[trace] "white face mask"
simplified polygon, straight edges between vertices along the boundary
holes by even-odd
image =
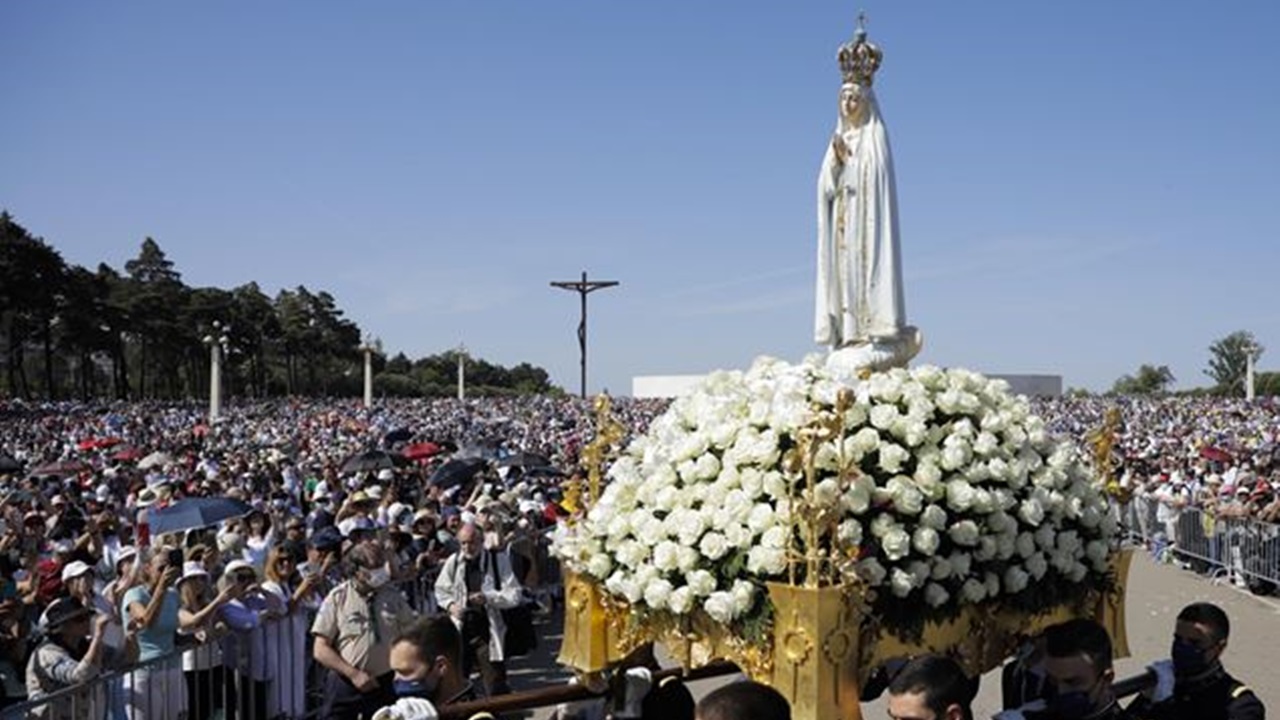
[[[390,580],[390,572],[384,567],[379,567],[375,569],[367,571],[366,578],[366,582],[371,588],[376,589],[386,585]]]

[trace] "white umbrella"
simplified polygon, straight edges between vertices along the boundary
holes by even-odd
[[[167,453],[160,451],[156,451],[143,458],[137,465],[138,469],[146,470],[163,467],[172,464],[173,458]]]

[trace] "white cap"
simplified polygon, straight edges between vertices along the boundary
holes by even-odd
[[[136,558],[138,554],[137,549],[132,546],[123,546],[120,550],[115,561],[117,569],[122,562]]]
[[[362,516],[358,516],[348,518],[338,523],[338,530],[344,537],[348,537],[354,532],[362,530],[372,530],[374,527],[373,523],[367,518]]]
[[[70,580],[92,571],[92,567],[82,561],[73,561],[64,567],[61,574],[61,578],[64,583]]]
[[[383,492],[381,486],[375,485],[371,485],[365,489],[365,493],[368,498],[376,501],[381,500]]]
[[[232,575],[242,570],[251,570],[257,576],[257,569],[249,562],[242,559],[238,559],[232,561],[227,564],[224,570],[224,575]]]
[[[380,481],[388,481],[394,479],[394,471],[390,468],[382,468],[377,474],[377,479]]]
[[[195,577],[208,577],[208,572],[201,562],[189,561],[184,563],[183,568],[183,572],[178,582],[180,583]]]

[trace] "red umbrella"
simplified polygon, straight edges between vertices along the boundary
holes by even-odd
[[[435,443],[426,442],[407,445],[402,452],[403,457],[412,460],[419,460],[432,457],[440,453],[443,449]]]
[[[81,441],[77,446],[80,451],[88,451],[112,447],[121,443],[122,439],[114,437],[106,437],[104,438],[94,438]]]
[[[44,465],[33,469],[29,474],[36,477],[45,476],[54,476],[63,477],[77,474],[83,471],[90,469],[87,464],[79,461],[69,460]]]
[[[1232,455],[1224,450],[1220,448],[1212,446],[1205,446],[1200,452],[1201,457],[1213,461],[1226,463],[1232,461]]]
[[[111,455],[111,459],[123,462],[132,462],[136,461],[142,457],[142,453],[139,449],[132,447],[126,447],[117,451]]]
[[[209,425],[202,423],[193,426],[193,434],[197,437],[203,437],[207,435],[209,431]]]

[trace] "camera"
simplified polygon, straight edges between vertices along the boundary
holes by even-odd
[[[169,549],[167,552],[167,561],[168,567],[176,568],[180,570],[182,569],[184,562],[184,558],[182,550],[178,549]]]

